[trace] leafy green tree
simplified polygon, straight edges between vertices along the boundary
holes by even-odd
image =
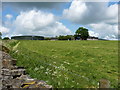
[[[3,40],[10,40],[9,37],[4,37]]]
[[[51,40],[51,38],[47,37],[43,39],[47,40]]]
[[[79,27],[76,31],[74,36],[75,38],[79,37],[83,40],[87,40],[87,39],[89,36],[88,29],[87,29],[83,27]]]
[[[72,40],[70,39],[74,36],[71,35],[61,36],[61,34],[58,38],[58,40]]]

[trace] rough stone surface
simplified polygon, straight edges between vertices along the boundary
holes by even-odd
[[[1,71],[0,76],[0,81],[2,82],[0,82],[2,89],[6,89],[6,90],[10,88],[45,88],[52,89],[52,86],[51,85],[47,85],[44,81],[37,80],[32,78],[27,75],[26,75],[24,67],[19,67],[15,66],[16,64],[16,59],[14,59],[8,54],[9,50],[5,47],[4,46],[4,50],[0,51],[0,55],[1,55],[0,59],[0,63],[1,69],[0,67]]]

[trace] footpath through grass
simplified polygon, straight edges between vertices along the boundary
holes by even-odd
[[[109,79],[111,83],[111,87],[117,87],[118,83],[118,42],[116,41],[39,41],[23,40],[25,41],[20,41],[19,45],[15,46],[13,46],[17,44],[13,42],[8,44],[12,45],[11,46],[17,48],[10,54],[19,61],[17,61],[17,66],[24,66],[31,77],[46,81],[49,84],[53,85],[53,87],[64,88],[73,88],[71,87],[78,88],[85,88],[98,87],[98,83],[101,78]]]

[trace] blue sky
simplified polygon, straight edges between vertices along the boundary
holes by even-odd
[[[115,10],[117,6],[116,2],[92,2],[85,2],[83,3],[79,2],[75,1],[77,2],[52,3],[50,2],[42,3],[44,2],[30,3],[31,2],[23,3],[12,3],[4,2],[2,7],[2,20],[4,29],[8,29],[6,34],[3,30],[3,36],[9,36],[29,34],[34,34],[38,35],[38,32],[37,34],[36,30],[39,32],[39,35],[50,36],[54,36],[71,34],[73,35],[76,30],[80,27],[82,26],[88,28],[90,32],[88,33],[93,36],[97,36],[101,38],[112,39],[110,38],[117,39],[117,35],[115,31],[116,25],[116,16],[117,10]],[[102,26],[105,27],[104,25],[106,25],[106,27],[109,27],[109,30],[106,30],[104,34],[103,31]],[[34,25],[34,29],[30,26],[31,28],[26,27],[28,24],[26,24],[26,22],[30,23],[32,25]],[[42,26],[42,23],[46,23],[43,21],[45,18],[46,22],[51,22],[45,24],[45,27]],[[26,15],[29,14],[31,15],[30,20],[28,19],[24,19],[28,16]],[[47,21],[49,20],[49,15],[51,16],[51,21]],[[40,26],[35,23],[37,22],[38,22],[41,24]],[[111,13],[114,9],[116,12]],[[38,17],[39,18],[34,17],[36,14]],[[34,21],[36,22],[34,23],[32,23],[32,19]],[[103,13],[105,13],[105,16],[102,16]],[[26,28],[22,28],[21,26],[22,25]],[[113,27],[114,29],[113,34],[112,31]],[[20,23],[19,25],[19,22],[23,22],[25,23]],[[39,19],[39,21],[36,21],[35,20]],[[101,28],[97,28],[100,26],[101,26]],[[25,34],[24,31],[27,31]],[[46,19],[47,17],[48,15],[48,19]],[[18,17],[20,18],[22,19],[18,19]],[[54,28],[52,31],[52,27]],[[50,29],[50,31],[48,30],[46,29]],[[51,13],[53,16],[50,15]],[[38,31],[39,28],[40,31]],[[99,10],[100,12],[97,11]],[[50,24],[52,23],[53,25]],[[29,31],[27,30],[30,29]],[[105,11],[104,9],[105,7]],[[111,12],[110,10],[111,8]],[[33,9],[33,13],[32,11]]]

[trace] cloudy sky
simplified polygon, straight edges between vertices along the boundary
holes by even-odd
[[[75,1],[67,2],[2,2],[2,26],[0,23],[0,29],[3,35],[3,37],[7,36],[9,37],[17,35],[33,35],[48,36],[53,37],[51,36],[68,35],[74,35],[75,31],[80,27],[84,27],[90,30],[89,31],[90,36],[95,36],[100,38],[109,39],[118,39],[118,3],[116,2],[106,2],[83,2],[79,0],[73,0]]]

